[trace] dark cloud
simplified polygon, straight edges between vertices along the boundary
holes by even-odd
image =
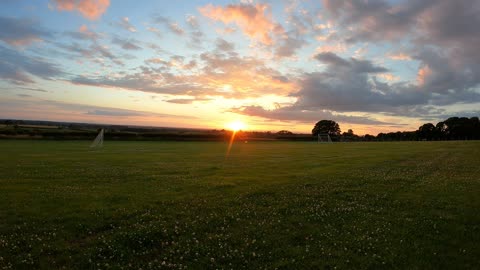
[[[24,52],[21,53],[15,50],[10,49],[0,45],[0,78],[4,79],[15,84],[26,84],[34,82],[32,76],[47,80],[51,80],[66,74],[56,65],[41,58],[26,55]]]
[[[229,52],[234,51],[235,47],[234,43],[227,42],[227,41],[221,38],[218,38],[216,41],[216,49],[220,51]]]
[[[343,28],[343,37],[347,42],[368,41],[395,40],[404,38],[414,25],[417,17],[423,10],[434,2],[430,0],[401,2],[395,6],[384,0],[374,0],[370,1],[354,0],[337,1],[333,0],[324,0],[323,4],[327,12],[326,16]]]
[[[457,102],[468,102],[467,97],[478,100],[478,92],[474,92],[480,84],[480,55],[478,51],[480,45],[480,2],[476,0],[460,0],[456,1],[444,0],[407,1],[393,2],[381,0],[366,1],[356,0],[337,1],[325,0],[324,5],[327,17],[340,29],[338,36],[349,42],[395,42],[401,40],[409,41],[409,48],[405,51],[410,54],[410,58],[420,62],[417,79],[416,86],[416,90],[430,93],[440,94],[440,96],[432,96],[431,100],[444,104],[451,104]]]
[[[291,95],[299,98],[294,106],[300,109],[307,109],[312,110],[318,108],[344,112],[349,111],[375,112],[399,115],[413,115],[421,106],[434,105],[448,105],[460,102],[467,103],[480,101],[480,94],[463,88],[458,91],[432,91],[433,84],[447,84],[442,77],[439,81],[430,81],[422,85],[401,82],[392,84],[378,81],[374,74],[381,72],[387,72],[385,68],[375,65],[367,60],[358,60],[352,57],[348,60],[331,53],[318,54],[315,58],[327,64],[327,69],[323,72],[306,73],[299,82],[300,90]],[[448,83],[455,84],[451,75],[447,79]],[[441,69],[443,65],[437,65],[436,69]],[[440,86],[440,90],[445,89]]]
[[[348,69],[356,73],[377,73],[388,72],[388,69],[379,66],[375,66],[371,61],[367,60],[358,60],[352,57],[348,60],[342,58],[331,52],[318,53],[314,58],[326,64],[328,64],[330,69],[334,72],[339,69]]]
[[[12,46],[21,46],[28,45],[36,41],[40,41],[52,37],[52,34],[39,26],[38,22],[28,18],[0,17],[0,40]]]
[[[281,39],[278,43],[275,49],[275,55],[280,58],[294,56],[297,50],[303,47],[307,43],[301,36],[296,33],[291,33],[291,32],[287,34],[286,34],[285,38]]]

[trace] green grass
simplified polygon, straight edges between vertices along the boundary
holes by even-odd
[[[92,151],[88,148],[89,142],[39,141],[0,141],[0,269],[126,269],[185,268],[190,269],[319,269],[378,269],[476,269],[480,266],[480,142],[335,143],[329,144],[279,142],[235,144],[229,157],[225,157],[227,145],[223,143],[191,142],[106,142],[104,149]]]

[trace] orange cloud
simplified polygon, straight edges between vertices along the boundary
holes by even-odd
[[[218,7],[208,4],[208,5],[199,9],[201,14],[213,20],[222,22],[226,24],[234,23],[238,25],[245,35],[246,35],[253,39],[256,39],[267,45],[271,45],[273,42],[271,35],[272,33],[277,34],[285,33],[283,27],[272,20],[271,15],[266,15],[265,13],[269,7],[265,4],[259,4],[253,5],[249,4],[231,5],[224,7]]]
[[[400,78],[399,77],[394,75],[390,73],[386,73],[382,74],[378,74],[378,78],[379,77],[391,82],[398,81]]]
[[[411,56],[408,55],[403,53],[393,53],[389,55],[390,58],[394,60],[402,61],[411,60]]]
[[[418,72],[417,75],[417,81],[420,86],[422,86],[426,84],[428,79],[428,77],[432,75],[432,71],[428,65],[424,65],[426,66],[421,67]]]
[[[333,52],[338,53],[345,52],[347,48],[344,43],[339,43],[335,44],[325,44],[321,46],[317,47],[316,51],[319,53],[328,52]]]
[[[53,0],[56,5],[57,10],[64,11],[71,11],[76,10],[82,14],[86,18],[92,20],[98,19],[106,10],[110,4],[110,0]]]

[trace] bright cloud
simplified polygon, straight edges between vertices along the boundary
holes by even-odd
[[[203,15],[213,20],[222,22],[226,24],[234,23],[234,24],[238,25],[244,34],[267,45],[271,45],[274,41],[272,36],[276,35],[283,34],[284,30],[280,24],[274,22],[271,15],[265,14],[268,10],[268,5],[264,4],[249,4],[229,5],[225,7],[215,6],[210,4],[199,9]]]
[[[99,18],[103,13],[105,13],[110,4],[110,0],[53,0],[57,9],[61,11],[72,11],[76,10],[86,18],[91,20],[95,20]]]

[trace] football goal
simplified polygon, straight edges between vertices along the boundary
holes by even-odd
[[[92,143],[90,147],[93,148],[101,148],[103,146],[104,136],[104,129],[101,129],[99,133]]]
[[[318,134],[318,142],[321,143],[332,143],[331,136],[330,138],[329,134],[325,133],[326,134]]]

